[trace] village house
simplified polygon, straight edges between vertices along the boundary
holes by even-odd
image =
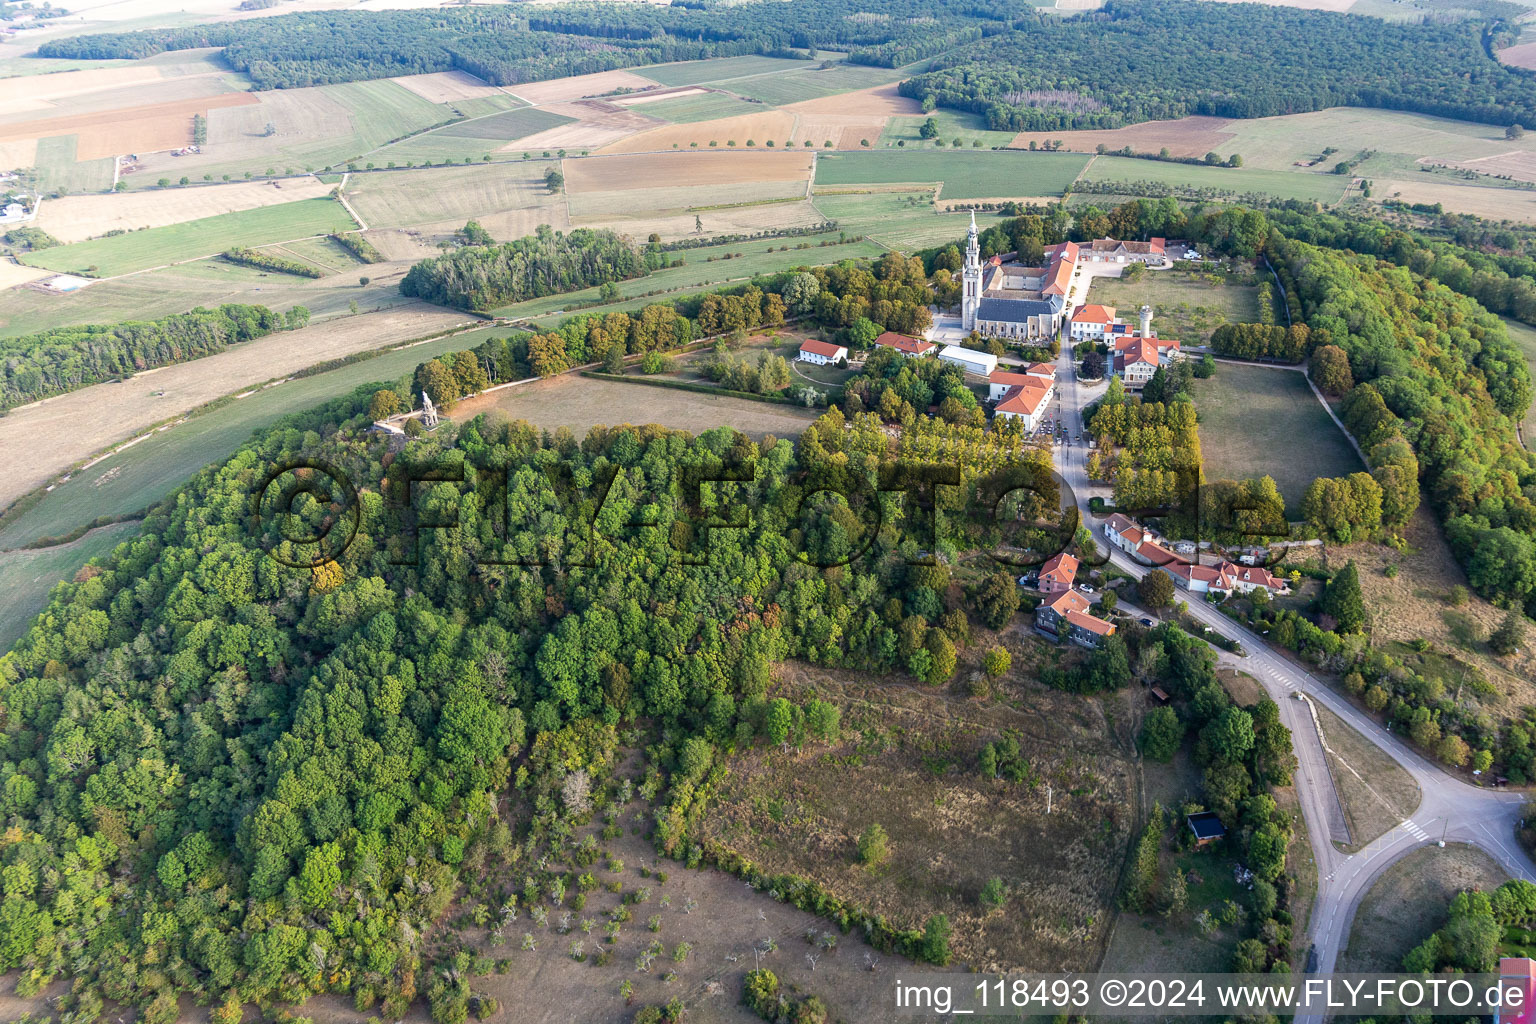
[[[1229,595],[1233,593],[1247,594],[1256,589],[1264,589],[1272,595],[1282,595],[1290,592],[1289,582],[1260,566],[1246,566],[1224,560],[1214,566],[1201,565],[1177,553],[1159,541],[1156,536],[1122,514],[1116,512],[1104,522],[1102,532],[1111,545],[1132,554],[1142,564],[1159,568],[1168,573],[1176,585],[1193,593]]]
[[[1153,265],[1166,265],[1170,263],[1166,253],[1166,240],[1162,238],[1153,238],[1146,242],[1114,240],[1106,237],[1089,242],[1081,243],[1079,247],[1082,259],[1089,262],[1138,263]]]
[[[1055,370],[1050,364],[1036,363],[1027,368],[1024,373],[994,371],[989,376],[989,393],[988,400],[995,403],[994,412],[996,416],[1016,419],[1021,422],[1026,433],[1033,433],[1043,420],[1049,403],[1055,392]]]
[[[926,356],[936,351],[938,347],[935,343],[891,332],[884,332],[873,341],[875,346],[891,348],[907,356]]]
[[[1138,333],[1115,338],[1110,363],[1110,374],[1121,377],[1127,389],[1141,389],[1152,377],[1158,368],[1169,366],[1180,357],[1180,346],[1178,340],[1161,338]]]
[[[1061,551],[1043,564],[1038,577],[1038,589],[1045,593],[1057,593],[1071,590],[1079,564],[1078,558]]]
[[[1037,630],[1049,636],[1066,639],[1081,646],[1096,648],[1107,638],[1116,632],[1116,626],[1089,613],[1090,601],[1079,593],[1069,590],[1035,608],[1035,623]],[[1062,624],[1066,623],[1064,635]]]
[[[801,346],[798,355],[798,360],[818,365],[824,365],[835,364],[848,358],[848,351],[847,347],[815,340],[806,340]]]
[[[1077,308],[1070,319],[1069,334],[1073,342],[1089,340],[1095,341],[1103,339],[1111,327],[1122,323],[1116,317],[1116,308],[1095,304],[1086,304]]]

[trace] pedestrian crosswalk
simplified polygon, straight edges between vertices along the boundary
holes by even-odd
[[[1428,833],[1416,824],[1410,819],[1406,819],[1399,825],[1418,841],[1426,841],[1429,837]]]

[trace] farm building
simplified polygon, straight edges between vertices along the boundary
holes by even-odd
[[[835,364],[847,360],[848,352],[847,347],[814,340],[807,340],[801,345],[798,355],[800,361],[821,365]]]
[[[1217,841],[1225,835],[1226,830],[1218,815],[1213,812],[1206,811],[1187,815],[1187,824],[1194,836],[1197,847],[1203,847]]]
[[[1153,238],[1146,242],[1113,240],[1107,237],[1078,245],[1083,259],[1090,262],[1141,263],[1152,265],[1166,265],[1170,263],[1166,253],[1166,243],[1164,238]]]
[[[938,346],[931,342],[891,332],[884,332],[873,341],[876,346],[891,348],[908,356],[926,356],[937,350]]]
[[[995,371],[997,364],[997,357],[991,354],[967,349],[957,345],[947,345],[940,352],[938,357],[941,361],[961,366],[967,372],[982,376],[988,376]]]

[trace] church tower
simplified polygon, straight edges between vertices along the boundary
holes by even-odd
[[[961,311],[962,319],[962,329],[968,332],[976,330],[977,313],[981,297],[982,287],[982,274],[977,223],[972,211],[963,271],[963,286]]]

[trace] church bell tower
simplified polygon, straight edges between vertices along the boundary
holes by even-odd
[[[962,317],[962,329],[968,332],[976,330],[977,313],[981,297],[982,287],[982,275],[978,231],[973,211],[972,211],[963,271],[963,286],[961,311]]]

